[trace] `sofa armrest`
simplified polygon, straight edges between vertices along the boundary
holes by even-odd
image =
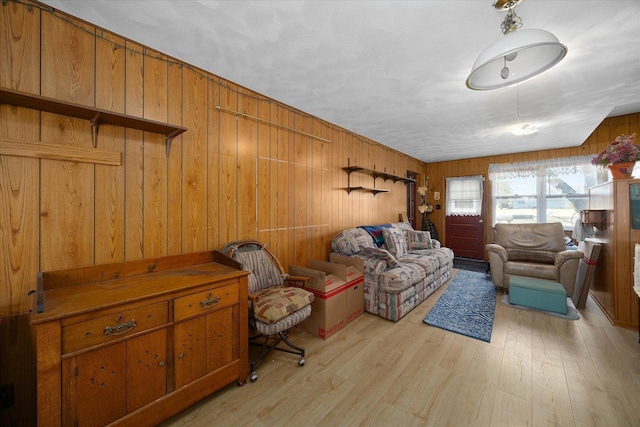
[[[559,267],[569,260],[574,259],[582,259],[584,255],[583,252],[576,250],[566,250],[557,253],[554,261],[554,265]]]
[[[505,248],[497,244],[488,244],[484,247],[487,251],[488,252],[493,253],[500,257],[500,258],[504,264],[508,261],[508,256],[507,252]]]
[[[438,249],[442,247],[441,243],[440,241],[435,239],[431,239],[430,245],[430,249]]]

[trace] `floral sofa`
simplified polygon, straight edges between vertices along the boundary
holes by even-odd
[[[399,320],[444,284],[451,276],[454,255],[452,250],[441,246],[439,241],[431,239],[429,232],[413,230],[409,223],[401,222],[372,226],[362,226],[341,231],[331,241],[332,252],[345,256],[360,258],[364,261],[364,285],[365,311],[393,321]]]

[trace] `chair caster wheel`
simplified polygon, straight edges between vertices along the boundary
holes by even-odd
[[[256,372],[252,372],[250,375],[250,380],[253,384],[254,383],[257,381],[258,377],[257,373]]]
[[[300,366],[304,366],[305,362],[305,360],[302,356],[298,361],[298,365]]]

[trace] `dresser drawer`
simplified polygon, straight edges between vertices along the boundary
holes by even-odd
[[[174,320],[178,321],[210,311],[236,304],[239,302],[239,287],[238,283],[233,283],[225,286],[209,289],[176,299],[174,303]]]
[[[163,302],[123,311],[62,327],[62,354],[69,353],[113,340],[131,334],[147,330],[168,323],[168,301]]]

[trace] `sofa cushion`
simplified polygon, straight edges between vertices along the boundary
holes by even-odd
[[[410,287],[414,284],[424,279],[425,273],[422,267],[418,264],[402,263],[397,268],[386,270],[380,276],[379,285],[381,290],[392,293],[399,292]]]
[[[382,248],[362,247],[360,249],[362,254],[386,261],[389,268],[396,268],[399,264],[397,260],[390,252]]]
[[[408,251],[419,249],[432,249],[432,245],[430,232],[426,231],[410,230],[406,230],[407,237]]]
[[[350,229],[344,230],[337,234],[332,241],[332,251],[348,256],[356,254],[360,251],[360,247],[376,247],[372,237],[366,230],[359,228],[352,228]]]
[[[398,259],[401,263],[405,264],[409,263],[418,265],[423,269],[425,275],[433,274],[440,267],[438,258],[435,254],[431,255],[423,254],[410,253]]]
[[[407,244],[405,234],[403,230],[393,227],[391,228],[386,228],[383,230],[383,234],[386,248],[390,253],[396,257],[401,257],[407,254],[408,252]]]
[[[507,249],[508,259],[510,261],[518,261],[538,263],[549,264],[553,264],[555,260],[555,254],[554,252],[538,250],[514,249]]]

